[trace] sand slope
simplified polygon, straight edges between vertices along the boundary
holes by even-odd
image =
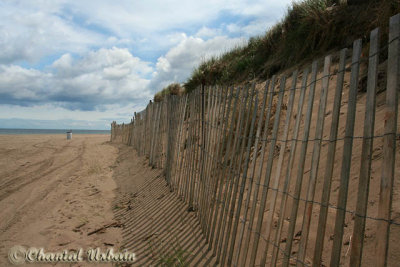
[[[116,144],[119,150],[113,176],[117,184],[117,196],[113,205],[116,219],[124,224],[122,231],[123,239],[122,246],[136,253],[137,260],[133,266],[210,266],[215,262],[203,237],[196,213],[187,210],[187,205],[180,199],[176,193],[170,190],[160,169],[151,169],[148,165],[148,160],[144,157],[138,157],[136,151],[131,147],[121,144]]]

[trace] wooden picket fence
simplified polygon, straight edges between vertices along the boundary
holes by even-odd
[[[388,42],[381,48],[379,28],[370,33],[367,55],[364,51],[361,40],[355,40],[352,49],[345,49],[314,62],[300,71],[273,76],[264,83],[249,83],[242,86],[203,86],[188,94],[167,96],[162,102],[150,102],[146,109],[136,114],[129,125],[112,123],[111,140],[133,146],[139,155],[147,157],[151,166],[163,169],[169,186],[188,206],[188,211],[195,211],[203,232],[217,263],[223,266],[287,266],[291,265],[304,266],[399,266],[400,260],[400,168],[394,158],[399,156],[398,111],[398,93],[400,89],[400,13],[390,19]]]

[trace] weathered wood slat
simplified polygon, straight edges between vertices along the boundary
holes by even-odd
[[[221,180],[220,183],[220,188],[217,200],[220,204],[221,207],[217,209],[213,226],[214,230],[211,236],[213,237],[215,233],[215,238],[210,240],[214,243],[213,255],[216,255],[220,232],[221,230],[221,223],[224,212],[226,200],[227,188],[229,181],[229,175],[225,180],[225,176],[230,170],[228,163],[233,161],[233,154],[237,151],[235,150],[238,136],[237,133],[239,130],[239,125],[241,116],[241,112],[243,105],[243,99],[239,100],[240,96],[240,92],[241,88],[239,86],[236,91],[234,109],[232,110],[230,127],[228,140],[222,168],[217,179]],[[238,110],[237,108],[236,110],[238,101],[240,102]],[[238,119],[235,121],[236,114],[238,114]],[[235,126],[236,128],[235,135],[234,132]],[[217,213],[218,209],[220,211]]]
[[[296,179],[295,188],[293,194],[293,199],[291,213],[286,242],[285,253],[282,266],[287,267],[289,263],[291,252],[295,229],[297,217],[299,201],[300,193],[303,180],[304,168],[308,143],[313,107],[314,98],[315,94],[316,80],[317,61],[314,61],[313,66],[313,71],[311,79],[310,89],[308,97],[308,103],[307,110],[305,118],[303,136],[302,140],[297,172]]]
[[[217,243],[217,238],[214,239],[214,235],[218,236],[219,234],[218,223],[221,217],[223,206],[222,199],[224,195],[224,190],[225,180],[223,176],[226,172],[229,158],[233,149],[232,142],[234,142],[233,137],[234,127],[235,123],[234,116],[236,113],[238,100],[239,98],[240,88],[238,87],[235,94],[233,93],[235,88],[231,87],[231,93],[228,106],[229,108],[233,98],[234,99],[233,110],[228,109],[226,114],[227,120],[226,129],[228,129],[228,138],[226,143],[221,146],[220,155],[222,164],[219,169],[215,178],[219,184],[216,195],[214,213],[213,217],[211,221],[212,225],[209,236],[208,240],[209,244],[209,249],[213,248],[213,255],[216,255]],[[225,155],[223,155],[223,151],[225,148]]]
[[[393,187],[395,163],[396,145],[397,122],[398,112],[398,93],[400,89],[400,13],[390,18],[389,35],[388,62],[387,85],[386,95],[384,135],[383,142],[383,159],[378,211],[378,218],[380,219],[377,224],[377,229],[376,244],[376,266],[386,266],[389,242],[389,236],[392,202]]]
[[[240,108],[239,108],[235,134],[234,139],[232,151],[230,156],[229,168],[227,168],[227,178],[224,192],[222,200],[223,206],[221,210],[219,218],[217,234],[215,238],[216,245],[217,251],[216,258],[216,262],[219,263],[222,251],[223,242],[223,238],[226,231],[223,227],[225,224],[228,216],[230,200],[232,191],[233,183],[233,177],[235,173],[236,168],[235,168],[237,160],[237,156],[240,152],[240,137],[242,133],[243,126],[247,100],[248,96],[248,92],[249,88],[247,86],[245,90],[245,96],[241,100]]]
[[[280,83],[280,87],[279,91],[278,100],[276,107],[275,115],[271,138],[271,141],[269,145],[267,162],[266,167],[266,172],[262,184],[262,191],[258,216],[256,226],[254,230],[257,233],[261,233],[261,228],[263,220],[264,212],[266,204],[268,189],[272,169],[275,147],[277,141],[277,137],[279,128],[282,104],[286,82],[286,77],[282,77]],[[260,234],[254,235],[253,250],[251,256],[251,262],[255,260],[257,248],[259,244],[260,238]],[[252,262],[251,265],[255,265]]]
[[[320,96],[319,107],[315,129],[315,137],[311,162],[311,168],[310,172],[309,185],[307,189],[307,193],[304,213],[302,225],[301,236],[298,254],[297,259],[297,266],[299,266],[301,262],[304,262],[310,227],[315,189],[317,178],[320,157],[321,145],[323,134],[326,107],[328,92],[330,70],[331,60],[331,55],[325,57],[321,92]]]
[[[297,147],[297,141],[296,141],[298,137],[303,110],[306,88],[307,90],[307,85],[309,70],[305,69],[302,74],[303,75],[300,96],[299,95],[298,107],[296,115],[296,120],[291,141],[290,148],[290,152],[283,185],[281,201],[280,210],[282,216],[279,216],[273,244],[274,245],[271,260],[271,266],[275,266],[278,258],[278,253],[280,249],[280,242],[282,230],[284,219],[284,211],[286,210],[286,206],[288,195],[288,191],[290,183],[291,177],[291,172],[293,167],[295,154]]]
[[[252,100],[254,96],[254,86],[250,93],[250,86],[246,86],[246,95],[244,100],[243,113],[243,117],[242,122],[240,127],[241,129],[238,138],[237,154],[232,166],[233,168],[231,178],[230,186],[228,191],[227,200],[227,207],[223,223],[226,228],[224,228],[222,233],[222,237],[220,241],[220,249],[217,255],[217,262],[220,262],[223,267],[225,264],[226,257],[232,224],[234,213],[236,201],[236,197],[238,190],[238,185],[241,173],[246,140],[248,137],[248,130],[250,122],[250,115],[249,106],[251,106]]]
[[[336,142],[337,136],[341,105],[342,93],[345,70],[346,57],[347,49],[342,49],[340,53],[339,65],[333,106],[329,142],[325,168],[324,180],[323,184],[321,204],[315,244],[313,263],[313,267],[321,266],[322,259],[322,255],[325,233],[328,211],[328,207],[330,195],[332,177],[334,165],[334,161],[336,149]]]
[[[268,80],[265,88],[268,99],[266,118],[264,122],[263,132],[262,139],[262,145],[260,153],[261,157],[259,167],[255,176],[255,188],[253,196],[253,201],[250,213],[248,229],[248,233],[245,240],[244,245],[244,252],[243,257],[246,258],[248,253],[249,245],[251,239],[251,235],[253,231],[253,226],[255,214],[256,214],[257,202],[260,186],[262,173],[265,154],[265,149],[267,145],[267,139],[269,132],[268,127],[271,115],[271,112],[273,104],[273,95],[275,90],[275,86],[276,76],[273,76],[270,83]],[[254,266],[255,261],[256,257],[258,242],[257,245],[253,247],[250,256],[250,266]],[[255,234],[253,237],[253,244],[256,244],[257,239],[258,238]]]
[[[353,51],[351,73],[349,93],[345,132],[341,171],[339,192],[338,196],[333,243],[330,266],[339,266],[341,251],[345,218],[345,213],[347,201],[348,189],[348,185],[350,176],[351,160],[353,141],[357,94],[358,88],[359,66],[362,44],[361,39],[354,41],[353,47]]]
[[[221,120],[222,128],[221,126],[218,135],[217,139],[218,141],[218,145],[216,149],[217,153],[216,160],[212,161],[211,169],[213,172],[209,171],[214,181],[213,189],[212,202],[211,209],[209,214],[208,223],[209,227],[206,234],[206,239],[209,244],[209,249],[211,249],[212,240],[212,236],[215,228],[215,223],[218,212],[220,196],[219,192],[221,192],[221,179],[219,179],[219,174],[223,167],[223,150],[227,148],[225,142],[223,142],[223,135],[224,137],[228,128],[229,130],[229,115],[231,110],[231,106],[233,97],[234,87],[230,87],[229,94],[225,96],[223,103],[223,114]],[[230,132],[228,134],[228,144],[229,142],[229,137],[231,137]],[[226,107],[227,101],[228,103]]]
[[[239,191],[237,207],[235,211],[236,213],[234,220],[233,228],[230,233],[231,237],[231,241],[229,249],[227,256],[228,257],[227,264],[231,265],[232,261],[236,238],[239,221],[243,198],[246,183],[247,179],[247,174],[249,165],[251,149],[253,143],[254,137],[254,127],[257,115],[258,101],[258,96],[256,96],[254,104],[254,110],[252,115],[252,119],[247,141],[247,148],[242,176]],[[251,109],[249,109],[248,112],[251,113]],[[238,186],[240,181],[238,179]]]
[[[273,216],[275,212],[275,208],[278,194],[277,192],[279,184],[283,163],[286,147],[287,140],[289,132],[291,117],[295,95],[297,78],[298,71],[297,70],[292,73],[292,85],[290,89],[287,107],[286,116],[283,133],[279,139],[282,140],[280,145],[279,156],[271,188],[270,195],[271,202],[270,203],[266,221],[266,225],[264,237],[267,241],[265,249],[263,253],[263,258],[266,258],[268,254],[269,243],[273,222]],[[266,262],[266,259],[262,259],[260,263]]]
[[[209,162],[207,170],[209,180],[207,184],[207,194],[205,197],[207,201],[206,214],[206,218],[207,228],[205,232],[207,239],[211,226],[208,219],[211,215],[212,211],[213,202],[215,198],[216,186],[215,176],[213,175],[215,172],[215,163],[219,163],[221,160],[218,154],[219,150],[219,146],[222,142],[219,142],[220,138],[220,134],[222,130],[222,118],[224,115],[226,103],[225,104],[226,98],[227,88],[220,87],[218,91],[217,104],[215,112],[216,112],[214,121],[214,125],[211,137],[211,144],[209,152],[211,156],[209,158]]]
[[[246,227],[246,223],[248,211],[250,206],[250,202],[252,190],[256,164],[258,155],[258,149],[262,127],[263,117],[264,112],[267,98],[269,90],[265,89],[263,94],[263,98],[260,110],[260,114],[258,122],[255,140],[253,148],[253,154],[251,170],[251,177],[249,177],[248,185],[249,183],[246,201],[244,206],[243,223],[241,226],[240,232],[238,240],[237,251],[235,265],[238,266],[240,257],[242,243],[244,234]],[[240,266],[244,266],[246,262],[242,262]],[[243,256],[244,261],[247,259]]]

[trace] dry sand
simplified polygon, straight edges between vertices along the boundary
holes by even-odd
[[[92,235],[87,234],[115,221],[111,205],[115,195],[116,184],[112,178],[113,168],[117,155],[117,149],[108,143],[109,135],[74,135],[72,140],[66,140],[65,135],[0,135],[0,227],[1,231],[0,244],[0,266],[10,266],[7,257],[9,249],[15,245],[20,245],[28,247],[42,247],[47,251],[61,251],[65,249],[91,248],[98,247],[105,249],[109,247],[119,248],[122,239],[121,228],[111,227]],[[80,263],[73,266],[95,265],[86,263]]]
[[[116,251],[122,251],[126,248],[130,251],[136,253],[137,261],[134,266],[152,266],[181,259],[192,265],[202,266],[211,264],[213,260],[204,241],[195,213],[187,211],[185,205],[173,191],[167,186],[161,170],[148,168],[148,160],[143,157],[138,157],[134,148],[119,144],[109,143],[109,135],[74,135],[72,140],[66,140],[65,135],[0,135],[0,255],[0,266],[16,266],[10,264],[7,257],[10,248],[16,245],[41,248],[48,252],[56,252],[81,248],[85,250],[98,247],[103,251],[112,247]],[[36,264],[36,266],[98,266],[96,263],[81,262],[73,264]],[[118,227],[110,227],[91,235],[89,233],[113,223]],[[111,262],[100,266],[112,266]]]

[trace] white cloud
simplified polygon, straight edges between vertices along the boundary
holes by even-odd
[[[47,10],[43,11],[40,8],[32,9],[24,7],[12,5],[0,8],[0,52],[0,63],[6,64],[24,60],[26,61],[35,62],[39,61],[42,57],[65,51],[80,53],[88,51],[89,47],[103,42],[103,37],[97,33],[70,23],[64,19],[52,13]]]
[[[24,68],[14,65],[8,66],[0,65],[0,92],[3,103],[19,103],[23,105],[33,105],[47,102],[75,109],[82,109],[89,110],[100,108],[106,104],[118,103],[126,105],[130,101],[145,101],[153,95],[146,89],[150,81],[144,77],[151,74],[153,70],[148,62],[144,62],[134,56],[126,49],[112,48],[110,49],[101,49],[91,52],[81,59],[73,59],[70,54],[65,54],[53,63],[51,70],[47,72]]]
[[[190,75],[194,68],[204,61],[214,56],[218,56],[227,51],[237,46],[243,45],[246,41],[241,38],[229,38],[225,36],[218,36],[211,39],[206,40],[196,37],[187,37],[176,46],[172,48],[163,56],[158,59],[156,66],[156,72],[149,86],[151,91],[155,92],[160,90],[167,85],[173,82],[184,82]]]
[[[234,47],[245,44],[245,39],[239,38],[229,38],[225,36],[218,36],[207,40],[197,37],[183,35],[181,41],[163,56],[159,57],[154,69],[151,63],[143,61],[131,54],[129,50],[115,47],[108,49],[104,48],[90,52],[81,58],[75,58],[70,54],[64,54],[52,63],[50,67],[45,71],[24,68],[16,65],[0,65],[0,92],[3,104],[8,103],[26,106],[31,106],[48,103],[74,110],[89,110],[104,109],[107,104],[116,104],[126,105],[130,103],[145,103],[152,98],[153,94],[172,82],[183,82],[188,78],[195,67],[203,61],[227,51]]]

